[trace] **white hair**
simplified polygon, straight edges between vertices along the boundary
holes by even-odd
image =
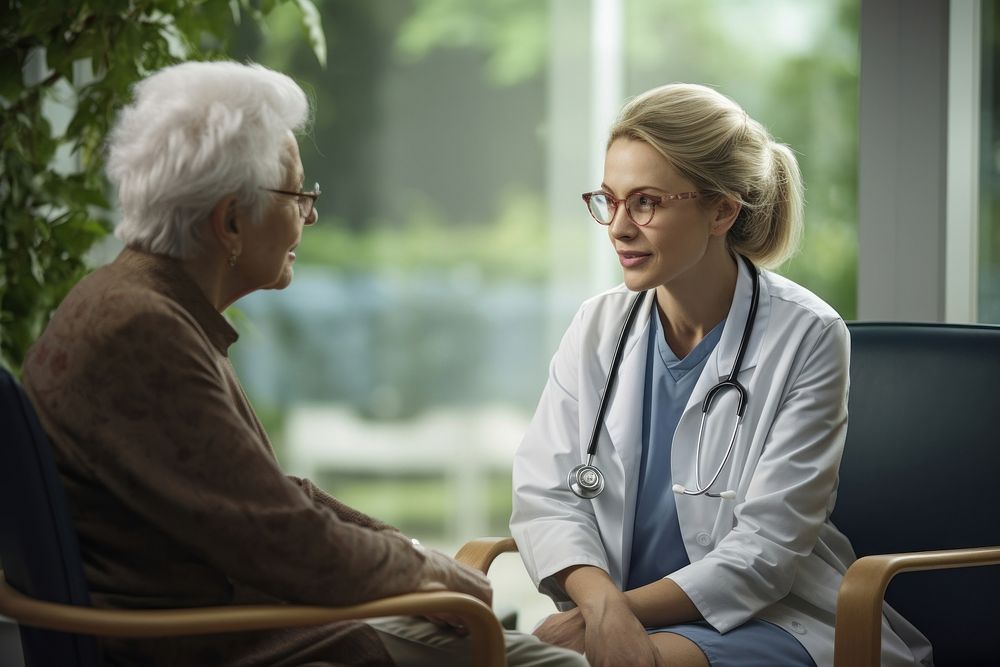
[[[288,133],[302,130],[309,117],[309,103],[302,89],[289,77],[259,65],[222,62],[187,62],[160,70],[134,85],[134,100],[120,112],[108,140],[107,174],[117,189],[122,216],[115,233],[124,243],[183,260],[199,253],[208,218],[215,204],[227,194],[236,194],[238,205],[248,212],[252,221],[258,223],[268,195],[260,187],[279,188],[286,175],[282,160]]]

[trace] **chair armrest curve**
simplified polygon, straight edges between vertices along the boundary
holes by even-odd
[[[448,591],[409,593],[343,607],[329,607],[298,605],[258,605],[146,610],[103,609],[53,603],[28,597],[10,586],[4,579],[0,569],[0,613],[23,625],[65,632],[101,636],[132,637],[160,637],[211,634],[320,624],[338,621],[383,617],[448,613],[460,617],[469,631],[473,664],[500,667],[506,664],[505,649],[502,627],[489,606],[468,594]]]
[[[489,568],[496,557],[503,553],[519,551],[513,537],[489,537],[472,540],[463,545],[455,555],[455,559],[464,564],[481,570],[484,574],[488,572]]]
[[[970,567],[1000,564],[1000,546],[976,548],[874,555],[860,558],[851,565],[845,574],[838,593],[836,613],[834,667],[879,667],[881,652],[881,627],[882,609],[886,588],[893,577],[901,572]]]

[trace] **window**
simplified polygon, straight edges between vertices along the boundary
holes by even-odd
[[[282,293],[255,293],[237,303],[242,340],[233,348],[234,362],[289,472],[308,476],[343,500],[449,552],[475,535],[506,534],[510,507],[510,461],[545,383],[549,358],[581,300],[621,281],[603,229],[593,223],[578,195],[599,185],[606,132],[623,99],[661,83],[684,80],[717,85],[798,152],[807,185],[807,229],[803,251],[783,271],[827,299],[848,318],[855,312],[857,174],[858,0],[793,1],[691,0],[505,0],[416,0],[406,3],[329,0],[320,4],[329,47],[328,69],[320,71],[300,39],[294,12],[273,14],[266,36],[247,25],[236,54],[288,72],[313,91],[317,107],[313,134],[301,141],[306,178],[323,184],[319,223],[305,231],[292,286]],[[499,593],[521,608],[521,627],[528,628],[552,606],[533,595],[519,562],[492,573]]]
[[[1000,324],[1000,15],[994,2],[983,2],[981,6],[981,33],[982,39],[980,91],[980,110],[979,189],[978,290],[977,312],[979,321]]]

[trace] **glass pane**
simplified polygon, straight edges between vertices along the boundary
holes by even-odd
[[[982,20],[982,73],[980,94],[981,108],[980,130],[981,134],[980,153],[980,208],[978,298],[977,310],[979,322],[1000,324],[1000,13],[993,2],[985,2],[981,4]]]

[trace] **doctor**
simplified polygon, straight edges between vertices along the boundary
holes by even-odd
[[[761,268],[780,264],[793,252],[802,227],[802,184],[795,156],[731,100],[702,85],[673,84],[651,90],[626,104],[610,133],[601,188],[583,196],[593,218],[604,226],[623,269],[625,283],[583,303],[551,362],[549,379],[513,465],[514,501],[511,529],[532,579],[562,610],[543,621],[534,633],[546,641],[585,652],[592,665],[831,666],[835,601],[842,574],[855,557],[849,542],[830,522],[847,424],[849,338],[845,323],[829,305],[799,285]],[[883,666],[931,665],[930,645],[916,629],[887,606],[883,626]]]

